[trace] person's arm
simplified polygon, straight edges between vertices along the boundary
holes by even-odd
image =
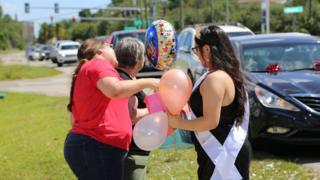
[[[136,96],[131,96],[133,97],[130,97],[128,105],[129,105],[129,110],[130,116],[132,123],[133,124],[137,123],[141,118],[148,114],[149,114],[148,109],[146,108],[137,108],[138,106],[138,100]]]
[[[135,124],[142,118],[147,115],[149,114],[148,109],[146,108],[138,108],[137,110],[137,114],[135,118],[135,119],[132,120],[132,123]]]
[[[145,78],[134,80],[120,80],[115,77],[106,77],[99,79],[97,82],[97,88],[106,96],[113,99],[117,98],[121,98],[128,97],[146,88],[157,89],[159,85],[159,79],[151,78]]]
[[[177,116],[173,116],[169,113],[169,123],[171,127],[187,130],[196,131],[205,131],[213,129],[217,127],[219,123],[220,115],[223,99],[225,95],[225,88],[224,84],[225,84],[224,80],[221,76],[217,76],[212,73],[205,79],[200,88],[200,92],[202,96],[203,106],[203,116],[197,118],[190,121],[181,119]]]

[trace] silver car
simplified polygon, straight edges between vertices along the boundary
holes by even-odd
[[[195,45],[194,39],[195,35],[195,28],[193,27],[188,27],[184,29],[183,29],[179,35],[178,38],[178,48],[177,59],[175,63],[175,67],[176,67],[183,70],[188,74],[192,81],[193,82],[197,80],[201,75],[207,71],[201,64],[200,61],[197,56],[193,53],[192,49]],[[254,35],[254,33],[249,29],[248,28],[241,25],[234,26],[232,25],[219,25],[219,27],[227,33],[229,37],[241,36],[246,35]]]

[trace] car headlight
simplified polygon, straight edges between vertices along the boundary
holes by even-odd
[[[259,86],[256,86],[255,89],[255,93],[260,103],[267,107],[271,108],[275,108],[287,110],[294,111],[300,111],[299,109],[292,104],[283,99],[267,90]]]

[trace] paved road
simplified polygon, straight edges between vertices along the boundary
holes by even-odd
[[[75,65],[66,65],[63,67],[58,67],[50,61],[28,61],[24,56],[24,52],[17,53],[8,55],[0,55],[0,61],[5,64],[18,64],[34,66],[43,66],[55,68],[63,73],[59,75],[52,77],[45,78],[41,78],[26,80],[4,81],[0,81],[0,91],[22,92],[26,92],[37,93],[52,96],[68,96],[69,94],[71,79],[72,72],[74,71]]]
[[[23,52],[7,55],[0,55],[0,61],[5,64],[21,64],[35,66],[45,66],[55,68],[62,72],[62,74],[54,77],[33,79],[31,80],[1,81],[0,82],[0,91],[25,92],[39,93],[51,96],[68,96],[69,94],[71,75],[76,65],[70,65],[62,67],[57,68],[56,65],[52,64],[51,61],[27,61],[25,57]],[[279,157],[285,159],[289,159],[301,164],[306,167],[310,167],[318,171],[320,176],[320,146],[316,147],[312,146],[304,146],[300,147],[290,146],[284,146],[280,144],[276,145],[277,144],[265,144],[269,147],[265,147],[262,149],[270,149],[266,152],[275,154]]]

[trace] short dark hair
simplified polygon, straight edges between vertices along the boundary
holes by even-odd
[[[145,49],[144,45],[139,39],[130,37],[128,37],[121,40],[120,43],[117,44],[115,48],[115,53],[119,64],[117,65],[120,67],[127,68],[125,67],[133,68],[139,61],[144,60]]]

